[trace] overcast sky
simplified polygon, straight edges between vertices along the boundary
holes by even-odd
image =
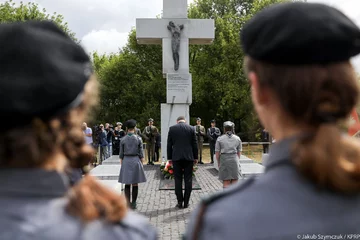
[[[31,2],[36,2],[42,7],[46,8],[48,12],[56,12],[63,15],[69,26],[76,34],[77,38],[81,40],[82,44],[89,52],[96,51],[103,53],[117,52],[127,41],[128,32],[135,26],[135,18],[153,18],[160,14],[162,9],[162,0],[34,0]],[[344,12],[360,26],[360,0],[308,0],[308,2],[320,2],[335,6]],[[353,62],[360,73],[360,57],[357,57]],[[30,2],[27,0],[23,0],[23,2]],[[15,0],[15,2],[20,2],[20,0]],[[189,3],[194,0],[188,0]]]

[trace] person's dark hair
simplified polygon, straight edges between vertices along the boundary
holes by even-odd
[[[246,73],[255,72],[258,77],[260,87],[271,89],[277,97],[282,107],[292,119],[313,127],[314,131],[305,137],[298,140],[293,147],[292,154],[292,159],[300,172],[315,183],[318,187],[346,193],[360,192],[360,146],[355,140],[348,137],[342,137],[338,124],[341,120],[345,120],[350,114],[358,100],[359,92],[355,73],[350,62],[346,62],[324,65],[294,66],[274,65],[258,61],[246,56],[244,65]]]
[[[183,116],[179,116],[177,119],[177,121],[185,120],[185,117]]]
[[[70,110],[65,114],[46,121],[39,119],[34,119],[32,123],[5,131],[0,133],[0,168],[39,168],[47,164],[50,156],[58,151],[63,152],[66,156],[71,167],[78,168],[82,168],[88,164],[94,153],[94,149],[85,143],[81,125],[90,109],[97,101],[97,82],[94,76],[85,84],[83,102],[77,107]],[[69,193],[69,200],[67,208],[69,213],[80,218],[84,221],[90,221],[102,217],[110,221],[119,221],[125,216],[127,207],[125,198],[107,189],[103,186],[91,176],[85,176]]]

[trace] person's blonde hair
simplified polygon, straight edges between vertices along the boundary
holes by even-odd
[[[298,170],[306,177],[312,181],[320,188],[325,188],[345,193],[356,193],[360,191],[360,146],[357,140],[347,137],[342,137],[341,132],[337,124],[348,117],[358,101],[359,91],[354,70],[350,62],[345,62],[327,65],[297,66],[274,65],[257,61],[246,56],[244,65],[246,73],[253,72],[258,75],[260,88],[269,88],[274,92],[285,112],[294,120],[311,126],[316,130],[305,137],[299,139],[294,145],[292,151],[292,159]]]
[[[0,133],[0,168],[40,168],[49,161],[49,157],[57,151],[63,152],[69,161],[69,166],[76,168],[82,168],[87,165],[94,154],[94,150],[90,145],[86,144],[81,126],[85,119],[98,101],[98,85],[95,75],[85,84],[82,103],[61,116],[57,116],[47,121],[36,118],[28,125],[20,126]],[[69,213],[80,218],[86,222],[102,217],[113,222],[119,221],[126,215],[127,209],[127,204],[124,197],[113,192],[102,185],[91,176],[87,175],[68,192],[69,201],[66,208]]]

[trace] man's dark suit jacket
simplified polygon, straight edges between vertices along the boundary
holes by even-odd
[[[191,126],[185,123],[181,122],[175,125],[174,125],[169,128],[167,143],[167,154],[168,160],[177,161],[182,160],[193,161],[198,158],[198,152],[197,141],[194,127]]]

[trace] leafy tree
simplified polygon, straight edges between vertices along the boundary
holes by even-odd
[[[11,22],[25,21],[32,20],[51,20],[64,30],[73,40],[78,41],[75,37],[75,33],[70,30],[67,23],[64,21],[64,17],[61,15],[56,13],[50,14],[46,12],[46,9],[40,9],[37,3],[30,2],[26,4],[22,2],[19,4],[15,4],[12,0],[8,0],[3,3],[0,3],[0,23]]]
[[[101,96],[100,107],[96,118],[98,122],[108,122],[124,121],[128,119],[133,118],[137,120],[140,126],[147,124],[147,119],[151,117],[155,119],[156,122],[160,122],[160,103],[165,102],[166,90],[165,80],[162,78],[161,51],[161,47],[155,45],[147,46],[137,44],[135,29],[129,33],[129,39],[127,45],[117,54],[99,56],[95,53],[93,56],[94,64],[101,86]]]

